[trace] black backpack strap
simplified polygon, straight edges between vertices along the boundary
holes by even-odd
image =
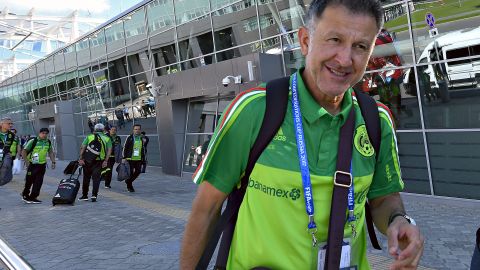
[[[27,151],[25,152],[27,152],[27,156],[33,151],[38,141],[38,138],[36,137],[32,138],[34,139],[30,139],[33,140],[32,144],[29,150]],[[27,143],[28,145],[28,142]]]
[[[216,265],[215,269],[225,269],[228,258],[231,243],[239,209],[247,188],[249,177],[253,169],[256,162],[265,148],[266,148],[277,132],[283,122],[287,109],[289,89],[289,77],[285,77],[267,82],[266,93],[266,107],[261,127],[255,142],[250,152],[245,172],[241,180],[241,187],[235,190],[229,195],[226,207],[218,221],[215,228],[199,261],[196,268],[200,270],[207,269],[208,266],[221,234],[223,233],[217,257]]]
[[[363,117],[365,122],[368,135],[371,142],[374,148],[376,156],[376,160],[378,160],[379,152],[380,152],[381,134],[380,119],[377,104],[375,100],[364,92],[355,90],[355,95],[359,104],[361,111]],[[381,250],[381,248],[375,233],[373,221],[369,204],[367,201],[365,205],[366,221],[367,228],[372,246],[376,249]]]

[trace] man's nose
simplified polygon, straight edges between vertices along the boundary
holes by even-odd
[[[336,59],[341,66],[344,67],[350,67],[352,64],[352,47],[350,46],[341,46],[338,50],[337,52]]]

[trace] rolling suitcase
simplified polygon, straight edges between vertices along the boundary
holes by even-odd
[[[57,204],[69,204],[73,205],[76,199],[80,186],[79,178],[82,172],[82,167],[79,167],[78,174],[75,178],[76,170],[71,174],[69,178],[61,180],[56,191],[55,195],[52,199],[52,205],[54,206]]]

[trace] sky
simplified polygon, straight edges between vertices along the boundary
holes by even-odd
[[[69,15],[73,11],[78,9],[80,13],[79,16],[84,17],[88,17],[107,20],[117,15],[123,11],[142,1],[143,0],[19,0],[0,0],[0,10],[4,10],[6,6],[10,12],[20,15],[26,15],[31,8],[35,8],[35,14],[39,15],[60,16],[60,17]]]

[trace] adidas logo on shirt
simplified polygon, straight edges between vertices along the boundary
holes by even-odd
[[[281,127],[273,139],[275,141],[281,141],[285,142],[286,141],[286,137],[283,132],[282,128]]]

